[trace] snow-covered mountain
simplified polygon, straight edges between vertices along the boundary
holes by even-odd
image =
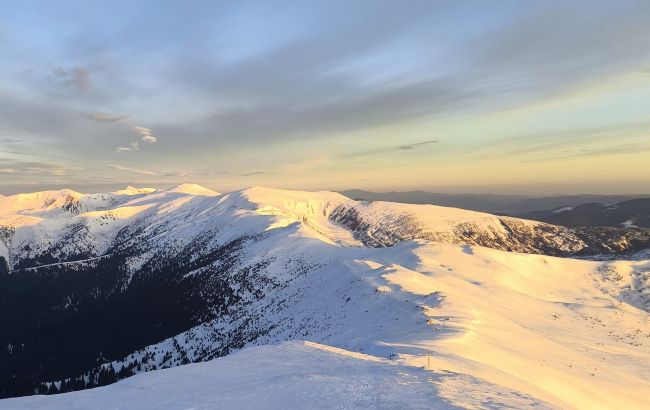
[[[222,228],[224,218],[233,221],[251,211],[256,215],[279,217],[284,224],[301,223],[311,235],[345,246],[390,246],[403,240],[423,239],[453,243],[474,244],[498,249],[557,255],[581,255],[631,252],[646,248],[650,242],[648,231],[640,230],[581,228],[571,229],[530,221],[432,205],[413,205],[382,202],[358,202],[332,192],[299,192],[256,187],[224,195],[195,184],[185,184],[163,191],[147,188],[139,189],[131,187],[113,193],[83,194],[69,190],[37,192],[0,198],[0,257],[4,257],[10,270],[102,256],[111,248],[123,246],[127,236],[135,243],[151,242],[151,234],[157,229],[154,243],[147,243],[149,251],[156,251],[158,239],[167,240],[173,236],[177,249],[207,232]],[[259,233],[257,227],[250,227],[253,232],[245,232],[247,227],[237,224],[230,234]]]
[[[108,194],[82,194],[66,190],[0,197],[0,253],[6,265],[0,280],[0,343],[0,369],[4,396],[64,391],[105,384],[146,371],[215,359],[211,362],[160,372],[146,373],[104,388],[62,395],[0,401],[0,408],[75,408],[71,404],[92,400],[135,399],[140,389],[150,389],[139,398],[171,396],[164,381],[173,378],[178,386],[194,386],[183,405],[199,406],[227,395],[225,408],[246,408],[258,397],[269,397],[255,407],[309,404],[301,407],[376,408],[378,399],[388,408],[479,407],[646,408],[650,403],[644,392],[650,388],[650,260],[628,254],[649,248],[650,232],[637,229],[571,229],[525,220],[437,206],[358,202],[333,192],[304,192],[255,187],[222,195],[197,185],[184,185],[165,191],[129,188]],[[565,258],[600,254],[602,261]],[[172,401],[161,401],[157,408],[175,408]],[[276,386],[293,399],[261,386]],[[251,363],[262,361],[264,371],[251,368]],[[197,384],[191,380],[199,373],[205,380]],[[308,343],[277,344],[290,340],[304,340]],[[229,354],[245,347],[271,345]],[[289,390],[288,380],[301,380]]]
[[[522,217],[570,227],[583,226],[602,226],[640,228],[650,228],[650,198],[637,198],[616,203],[586,203],[575,206],[561,206],[550,210],[530,212],[522,215]]]

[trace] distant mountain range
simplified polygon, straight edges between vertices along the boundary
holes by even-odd
[[[568,206],[542,211],[535,211],[518,215],[518,217],[540,221],[568,227],[598,226],[603,227],[627,227],[650,228],[650,198],[638,198],[613,204],[601,203],[587,203],[576,206]]]
[[[517,195],[435,193],[422,191],[390,192],[374,192],[355,189],[339,192],[352,199],[368,201],[384,201],[417,204],[428,204],[458,208],[504,215],[519,216],[524,218],[537,219],[540,215],[530,216],[536,211],[551,212],[560,208],[575,207],[587,204],[617,204],[623,202],[635,200],[650,200],[650,195],[644,194],[612,195],[564,195],[536,197]],[[538,219],[554,223],[563,224],[545,219]],[[608,224],[602,226],[621,226]]]

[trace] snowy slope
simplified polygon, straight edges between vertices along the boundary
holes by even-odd
[[[162,410],[193,409],[312,409],[458,409],[443,397],[455,388],[477,387],[472,379],[461,375],[428,372],[422,369],[397,365],[386,360],[311,343],[288,342],[281,345],[252,348],[217,360],[139,375],[110,386],[60,395],[0,400],[0,409],[57,409],[76,410],[122,408]],[[523,407],[545,407],[533,399],[494,385],[492,391],[465,391],[473,396],[468,402],[481,406],[517,405]]]
[[[376,250],[335,248],[320,250],[322,267],[307,277],[294,279],[290,286],[270,293],[233,315],[227,315],[134,354],[138,357],[148,353],[158,366],[174,365],[180,354],[192,357],[227,340],[242,317],[249,321],[247,331],[261,336],[250,343],[263,344],[290,339],[306,339],[356,352],[361,352],[407,366],[426,367],[428,350],[431,369],[471,376],[472,389],[496,385],[562,408],[643,408],[650,405],[650,399],[643,393],[650,388],[650,322],[647,284],[634,283],[637,277],[650,278],[650,263],[646,261],[594,262],[501,252],[479,247],[456,246],[419,242]],[[463,403],[464,397],[460,390],[448,396],[451,403]],[[270,269],[266,272],[277,280],[281,272]],[[128,360],[114,363],[115,368],[128,364]],[[645,304],[637,303],[645,297]]]
[[[300,406],[314,400],[314,408],[373,407],[378,395],[390,403],[390,396],[403,405],[385,408],[413,408],[440,403],[467,408],[530,408],[543,405],[560,408],[646,408],[650,401],[645,393],[650,387],[650,322],[646,304],[634,308],[629,292],[646,293],[647,287],[634,289],[634,279],[639,272],[650,273],[649,261],[594,262],[509,253],[477,247],[457,246],[420,242],[373,250],[329,247],[341,260],[325,262],[326,266],[288,287],[266,297],[272,300],[281,297],[285,307],[270,312],[265,299],[252,304],[247,316],[279,327],[253,343],[262,344],[285,339],[309,339],[347,350],[333,350],[340,358],[305,355],[305,349],[294,344],[247,351],[173,373],[157,371],[95,391],[0,402],[0,408],[60,408],[86,400],[103,400],[106,409],[135,400],[148,400],[149,395],[139,396],[138,386],[158,396],[168,380],[175,380],[179,393],[164,392],[164,403],[206,405],[215,397],[229,397],[222,408],[246,408],[258,398],[269,395],[262,408],[282,408],[281,404]],[[174,339],[190,353],[210,326],[202,326]],[[150,349],[161,357],[175,345],[165,341]],[[182,393],[185,384],[194,386],[190,397]],[[357,361],[358,357],[380,365],[376,368]],[[207,380],[197,381],[190,376],[198,371]],[[212,330],[225,330],[216,321]],[[355,393],[358,403],[346,396]],[[369,383],[365,391],[357,385]],[[285,391],[291,382],[295,390]],[[431,399],[419,404],[423,396]],[[430,376],[432,386],[424,382]],[[362,357],[351,352],[365,352]]]
[[[650,388],[650,263],[648,259],[592,261],[501,251],[508,240],[523,240],[507,229],[518,225],[531,238],[524,251],[564,250],[573,243],[573,231],[539,223],[441,207],[357,202],[331,192],[299,192],[256,187],[223,195],[193,194],[193,189],[139,193],[117,201],[118,206],[41,218],[32,225],[15,225],[14,243],[22,235],[21,244],[38,226],[41,241],[52,240],[57,229],[47,224],[84,223],[93,258],[109,251],[119,262],[115,283],[102,292],[93,287],[93,297],[109,305],[117,293],[126,296],[161,277],[191,290],[191,297],[205,301],[206,310],[197,310],[185,329],[106,360],[102,368],[135,373],[213,359],[202,364],[145,373],[101,389],[60,395],[0,401],[0,408],[72,408],[97,400],[106,408],[129,408],[131,401],[157,400],[159,408],[193,407],[208,408],[215,397],[225,400],[223,408],[248,408],[253,402],[281,409],[282,404],[318,408],[377,408],[376,400],[382,400],[386,408],[414,408],[456,406],[463,408],[648,408]],[[104,259],[17,269],[8,276],[51,271],[60,276],[72,268],[92,276]],[[76,291],[64,291],[65,298],[49,309],[75,317],[69,306],[78,307],[89,302]],[[293,343],[236,351],[246,347],[274,344],[288,340],[306,340],[313,344]],[[176,380],[178,391],[169,393],[167,380]],[[558,228],[565,237],[541,236]],[[95,379],[97,372],[84,374],[86,383]],[[25,217],[26,210],[13,210],[13,217]],[[205,375],[205,380],[195,381],[195,374]]]

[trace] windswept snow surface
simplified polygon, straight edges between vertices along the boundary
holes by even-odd
[[[256,268],[243,271],[259,285],[253,293],[239,288],[241,302],[214,319],[111,363],[116,370],[134,358],[149,356],[158,367],[180,365],[179,348],[191,362],[228,348],[230,339],[245,340],[246,349],[206,362],[144,373],[106,387],[52,396],[35,396],[0,401],[0,409],[158,409],[405,408],[487,408],[650,409],[650,259],[594,261],[510,252],[458,242],[454,227],[466,222],[493,235],[506,235],[498,216],[440,207],[356,202],[335,193],[286,191],[257,187],[216,197],[165,191],[144,194],[125,201],[118,197],[117,218],[122,221],[147,221],[142,230],[156,245],[173,255],[190,238],[205,235],[207,247],[245,233],[261,235],[260,239],[248,244],[241,263]],[[337,223],[333,216],[343,209],[356,209],[354,214],[376,232],[395,232],[404,214],[417,221],[422,228],[451,243],[423,239],[401,240],[389,247],[368,248],[350,226]],[[95,209],[68,218],[88,218],[88,212],[110,212]],[[536,222],[513,220],[522,226],[537,226]],[[100,238],[100,229],[94,229],[94,238]]]
[[[276,346],[254,347],[210,362],[187,365],[140,375],[110,386],[60,395],[0,400],[0,409],[64,409],[68,410],[107,409],[141,409],[164,410],[192,409],[196,410],[229,409],[458,409],[441,396],[454,388],[475,387],[471,378],[451,373],[435,373],[409,366],[404,366],[382,359],[307,342],[287,342]],[[464,394],[477,393],[473,401],[479,405],[492,406],[508,403],[544,408],[536,400],[493,385],[494,391],[477,391],[467,390]],[[441,384],[448,381],[451,386],[442,387],[445,391],[441,391]]]

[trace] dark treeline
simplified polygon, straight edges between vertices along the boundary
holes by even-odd
[[[95,375],[94,380],[78,376],[99,365],[124,356],[136,350],[182,332],[205,319],[208,302],[193,292],[200,287],[201,276],[180,276],[178,265],[161,263],[157,268],[144,267],[126,283],[131,275],[124,266],[125,254],[116,254],[92,264],[62,264],[22,270],[0,275],[0,379],[0,397],[8,397],[58,391],[66,391],[109,383],[132,374],[132,369],[106,369]],[[67,379],[61,387],[50,386],[43,392],[43,382]]]

